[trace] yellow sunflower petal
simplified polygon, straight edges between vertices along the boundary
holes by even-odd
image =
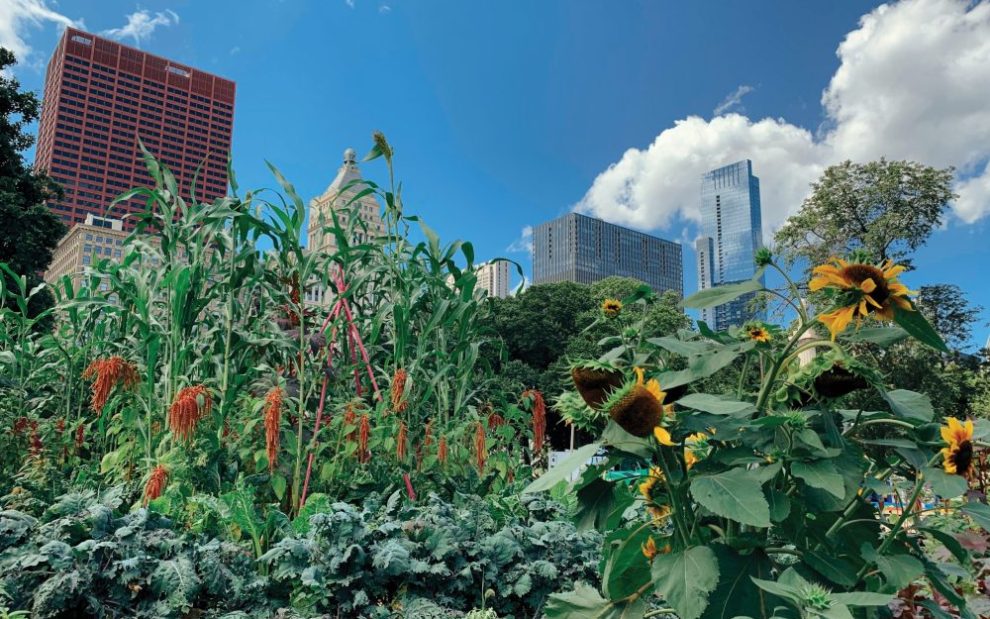
[[[646,382],[645,388],[648,392],[656,398],[659,402],[663,402],[665,396],[665,392],[663,392],[658,381],[655,379],[651,379]]]
[[[863,280],[860,284],[860,289],[864,292],[868,294],[873,292],[877,288],[877,284],[873,279],[868,277]]]
[[[653,432],[654,436],[658,443],[662,445],[669,446],[674,446],[675,444],[672,440],[670,433],[664,428],[660,426],[655,427]]]
[[[637,377],[636,384],[639,385],[644,385],[644,370],[639,367],[634,367],[634,371]]]
[[[833,341],[836,339],[837,335],[845,330],[853,319],[856,306],[852,306],[844,307],[837,310],[819,315],[818,320],[824,324],[829,330]]]

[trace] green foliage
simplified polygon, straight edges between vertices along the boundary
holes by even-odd
[[[819,181],[812,185],[812,194],[806,199],[799,212],[788,219],[775,236],[777,248],[788,260],[804,259],[812,266],[824,263],[831,256],[847,255],[854,250],[861,250],[878,259],[902,262],[910,252],[924,245],[930,233],[941,225],[945,211],[954,196],[952,189],[952,169],[938,169],[907,161],[889,161],[881,160],[863,164],[855,164],[849,161],[827,168]]]
[[[41,283],[39,274],[47,268],[58,240],[66,233],[66,227],[44,201],[61,196],[61,189],[44,174],[37,174],[23,161],[22,152],[33,144],[35,138],[24,130],[37,119],[40,105],[34,93],[20,90],[20,85],[9,69],[16,61],[13,52],[0,46],[0,230],[5,231],[0,237],[0,263],[6,263],[15,275],[4,272],[0,277],[9,286],[13,285],[13,278],[24,276],[30,289]],[[27,316],[35,317],[52,305],[52,296],[46,289],[30,297]],[[0,295],[0,307],[9,303],[4,294]],[[48,328],[50,321],[39,322],[39,327]]]
[[[120,610],[133,617],[186,617],[192,609],[209,610],[208,616],[219,616],[229,611],[262,607],[266,604],[265,583],[239,545],[214,539],[186,537],[175,532],[170,521],[158,514],[143,509],[120,515],[120,493],[112,492],[98,498],[91,492],[63,496],[38,520],[16,511],[0,511],[0,590],[12,607],[30,611],[32,617],[104,616]]]
[[[257,562],[237,544],[197,533],[181,533],[169,519],[145,508],[121,514],[124,494],[117,489],[100,497],[90,492],[61,496],[39,519],[17,511],[0,511],[0,605],[31,611],[31,617],[67,617],[79,612],[100,617],[117,608],[134,617],[218,617],[238,612],[251,617],[269,617],[276,611],[310,617],[319,613],[386,618],[397,608],[411,616],[452,617],[467,609],[485,607],[477,616],[532,617],[558,587],[581,581],[595,582],[599,534],[579,531],[563,518],[559,506],[535,497],[526,499],[517,513],[506,517],[479,497],[462,497],[453,505],[434,495],[419,505],[406,505],[396,494],[382,502],[374,494],[361,506],[317,501],[300,533],[289,531]]]
[[[857,607],[885,607],[897,591],[921,577],[967,617],[967,596],[953,591],[953,579],[970,571],[964,556],[956,566],[937,563],[918,544],[912,529],[923,525],[946,550],[957,546],[919,500],[923,496],[958,497],[967,489],[966,479],[939,467],[949,447],[939,433],[932,398],[917,391],[891,388],[868,355],[856,355],[857,347],[899,346],[906,335],[922,341],[935,332],[920,312],[913,312],[911,328],[858,337],[853,333],[837,342],[815,336],[816,319],[801,304],[796,285],[787,300],[799,315],[790,330],[763,327],[758,338],[745,328],[724,333],[680,331],[675,336],[649,337],[640,321],[601,341],[605,351],[596,361],[575,361],[576,365],[608,362],[625,373],[625,385],[597,408],[613,418],[600,440],[530,485],[531,492],[564,487],[580,504],[575,520],[604,532],[601,591],[582,586],[553,597],[546,614],[553,617],[638,617],[658,605],[682,619],[789,616],[851,618]],[[677,395],[651,435],[643,438],[640,419],[627,414],[634,404],[654,398],[643,410],[656,410],[661,395],[683,386],[696,392]],[[754,291],[750,285],[718,287],[685,300],[687,308],[723,303]],[[889,516],[869,501],[871,491],[885,492],[887,483],[898,484],[907,506],[900,515]],[[946,507],[977,528],[990,526],[990,509],[972,499]],[[868,410],[847,410],[839,404],[852,393],[872,387],[882,405]],[[721,394],[699,391],[718,373],[737,363],[744,368]],[[606,456],[588,464],[592,452],[602,448]],[[770,255],[763,255],[764,266],[780,270]],[[979,427],[964,449],[975,450]],[[880,440],[871,432],[879,427],[888,433]],[[817,352],[810,361],[799,353],[813,350]]]

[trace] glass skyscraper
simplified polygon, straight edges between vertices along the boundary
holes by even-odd
[[[762,224],[759,179],[752,174],[752,162],[747,159],[704,173],[702,180],[702,235],[697,242],[699,290],[751,279],[755,273],[754,253],[762,246]],[[702,311],[702,319],[714,330],[723,330],[733,325],[740,325],[749,320],[764,318],[763,312],[754,312],[750,308],[754,295],[749,294],[729,303]]]
[[[683,295],[683,259],[681,246],[676,243],[580,214],[571,213],[537,226],[533,233],[533,284],[567,281],[589,284],[611,276],[631,277],[647,283],[657,293],[672,289]]]

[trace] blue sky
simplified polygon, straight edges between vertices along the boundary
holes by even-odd
[[[321,193],[333,178],[345,147],[367,151],[372,130],[383,130],[397,150],[397,176],[403,180],[407,211],[419,213],[446,239],[471,239],[481,259],[506,254],[529,267],[528,253],[506,251],[526,246],[523,229],[575,208],[685,243],[685,289],[696,289],[693,251],[701,171],[748,156],[761,179],[768,232],[794,211],[823,166],[848,158],[865,161],[882,155],[960,167],[963,197],[945,226],[917,256],[918,271],[905,277],[910,286],[946,281],[964,286],[972,301],[990,308],[990,292],[982,275],[990,256],[985,238],[990,207],[990,120],[985,99],[990,83],[990,19],[990,7],[961,0],[910,0],[874,11],[877,4],[855,1],[742,3],[733,1],[702,3],[645,1],[283,0],[117,2],[16,0],[0,10],[0,43],[19,45],[23,62],[15,72],[25,86],[41,93],[44,66],[64,23],[81,21],[93,33],[113,29],[120,40],[237,81],[233,160],[242,187],[272,186],[264,160],[277,164],[306,199]],[[365,177],[384,181],[382,164],[363,165]],[[990,331],[981,323],[973,340],[982,344]],[[962,48],[975,58],[956,62]]]

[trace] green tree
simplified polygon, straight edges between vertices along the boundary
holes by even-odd
[[[912,251],[925,244],[931,232],[941,224],[948,204],[955,196],[951,189],[953,168],[939,169],[908,161],[881,160],[858,165],[849,161],[827,168],[820,179],[812,185],[813,192],[804,202],[799,212],[788,219],[775,236],[778,252],[790,262],[805,258],[812,265],[820,264],[833,255],[843,255],[857,249],[864,250],[877,259],[904,261]]]
[[[974,306],[969,303],[961,287],[951,284],[937,284],[919,287],[916,301],[919,308],[950,348],[959,349],[967,347],[972,334],[972,327],[983,310],[982,306]]]
[[[30,288],[41,281],[41,273],[48,267],[55,247],[66,231],[66,227],[54,213],[45,205],[45,201],[53,197],[60,197],[61,192],[57,185],[43,173],[37,175],[25,164],[22,153],[34,143],[34,137],[26,132],[27,126],[38,118],[39,102],[33,93],[20,90],[20,84],[11,74],[10,68],[16,61],[13,52],[0,47],[0,231],[0,261],[8,264],[16,274],[27,276]],[[51,294],[36,295],[37,302],[30,309],[32,316],[51,304]]]

